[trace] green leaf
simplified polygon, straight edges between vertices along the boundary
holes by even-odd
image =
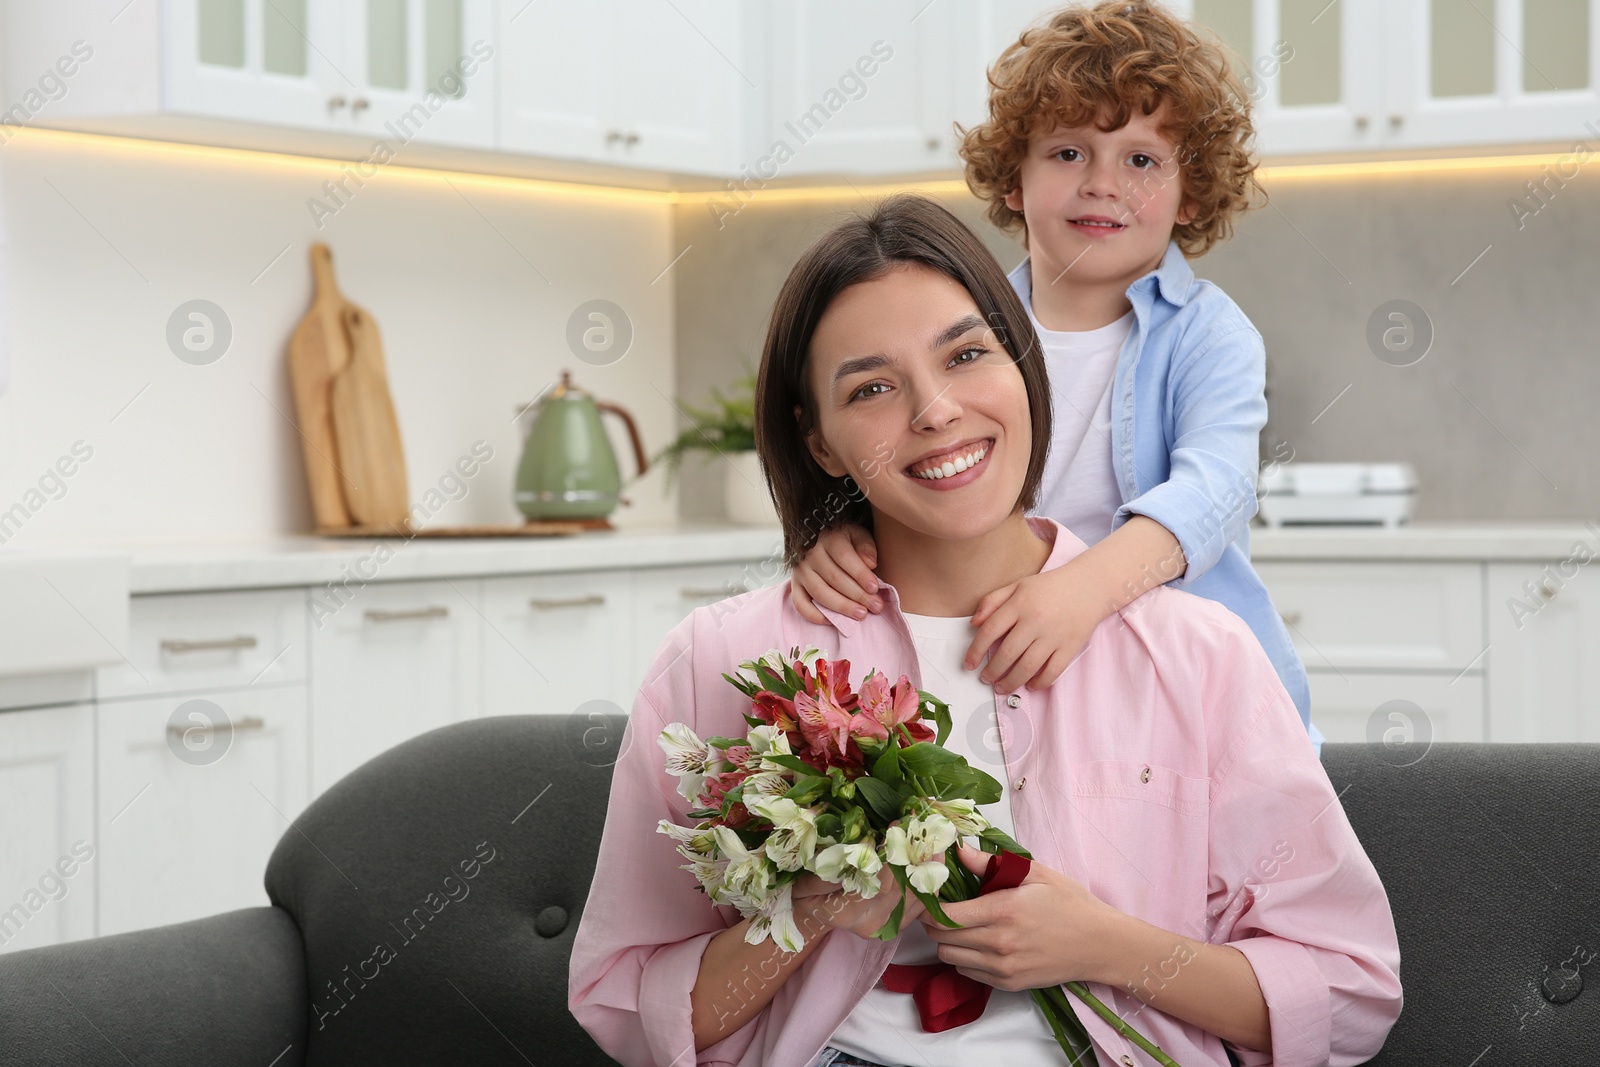
[[[919,742],[900,750],[900,760],[907,772],[914,774],[927,774],[937,767],[957,763],[965,765],[965,759],[958,754],[930,742]]]
[[[827,779],[820,776],[811,775],[801,782],[787,790],[784,796],[802,806],[811,804],[830,789],[830,784]]]
[[[894,788],[898,789],[903,781],[900,760],[900,748],[892,744],[887,747],[874,764],[871,773],[872,777],[877,779]]]
[[[1011,837],[998,828],[991,826],[982,831],[978,834],[981,849],[992,854],[999,852],[1002,848],[1023,857],[1032,859],[1032,855]]]
[[[887,823],[901,817],[902,798],[898,790],[879,779],[869,776],[865,776],[855,780],[858,794],[865,799],[874,812]]]
[[[936,896],[932,894],[925,893],[912,886],[911,891],[915,893],[936,921],[949,928],[965,928],[950,918],[942,909]]]
[[[899,934],[905,906],[905,896],[903,892],[899,901],[886,922],[872,936],[876,939],[883,941],[893,940]]]
[[[941,746],[945,744],[952,727],[952,723],[948,705],[930,693],[922,690],[917,690],[924,711],[923,718],[927,718],[926,711],[927,705],[932,704],[937,733],[935,743]]]
[[[820,777],[826,780],[826,774],[806,763],[798,757],[792,755],[778,754],[769,754],[761,758],[783,767],[808,776]]]

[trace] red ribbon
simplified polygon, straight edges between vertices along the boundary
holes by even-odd
[[[923,1030],[934,1034],[975,1021],[986,1008],[993,987],[959,973],[953,965],[941,962],[918,965],[889,964],[880,983],[891,991],[913,995]],[[990,856],[980,883],[979,895],[1016,887],[1022,883],[1031,868],[1031,862],[1028,858],[1004,850]]]

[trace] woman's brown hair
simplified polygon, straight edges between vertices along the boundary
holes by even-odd
[[[834,298],[850,286],[878,279],[900,265],[919,264],[961,283],[1017,365],[1024,380],[1031,415],[1032,453],[1018,503],[1024,510],[1034,507],[1051,436],[1050,390],[1039,344],[1026,310],[996,260],[974,234],[945,208],[922,196],[901,193],[883,200],[869,214],[843,222],[811,245],[791,271],[776,299],[765,343],[755,394],[755,434],[757,449],[783,527],[785,563],[793,567],[824,529],[846,522],[872,529],[872,513],[865,494],[850,476],[836,478],[823,471],[807,447],[806,436],[816,425],[816,404],[809,387],[807,372],[810,347],[817,325]]]

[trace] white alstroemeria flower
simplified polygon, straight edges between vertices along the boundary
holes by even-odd
[[[945,864],[945,853],[958,837],[954,823],[943,815],[931,813],[921,818],[913,818],[889,827],[885,835],[885,853],[889,862],[906,867],[910,882],[919,891],[930,894],[937,893],[949,877],[949,871]]]
[[[728,864],[723,860],[701,860],[697,859],[688,864],[681,865],[681,869],[690,871],[695,877],[710,899],[717,901],[722,890]]]
[[[720,758],[720,752],[699,738],[685,723],[673,723],[666,727],[658,737],[658,743],[666,754],[666,771],[679,777],[679,792],[689,803],[696,803],[706,778],[708,761]]]
[[[795,785],[785,772],[774,770],[764,770],[753,774],[745,779],[742,794],[746,807],[753,811],[752,801],[767,798],[781,798]]]
[[[728,864],[719,893],[711,896],[715,903],[735,905],[743,914],[757,909],[768,901],[775,887],[774,866],[762,847],[751,850],[746,848],[735,832],[727,826],[719,825],[714,828],[719,854]]]
[[[657,831],[671,837],[677,843],[679,852],[690,860],[707,860],[713,858],[716,852],[716,842],[711,827],[697,828],[685,827],[664,819],[659,821]]]
[[[793,916],[792,901],[792,884],[784,882],[752,918],[744,939],[747,943],[758,944],[770,936],[774,943],[786,952],[793,953],[804,947],[804,938]]]
[[[748,810],[773,823],[774,829],[767,837],[764,847],[769,858],[780,870],[793,871],[804,869],[816,851],[818,840],[816,821],[817,809],[800,807],[795,801],[783,797],[765,798],[752,802],[747,793],[745,803]]]
[[[772,724],[764,724],[750,729],[747,735],[747,744],[757,756],[764,756],[778,754],[791,756],[792,752],[787,733],[779,726]]]
[[[871,840],[864,839],[850,844],[830,843],[816,854],[809,868],[825,881],[841,883],[845,890],[859,895],[864,899],[871,899],[882,890],[877,876],[883,862]]]
[[[763,654],[757,662],[764,665],[780,678],[784,677],[784,671],[785,657],[778,649],[774,648]]]
[[[958,798],[945,800],[929,798],[928,806],[930,810],[950,820],[960,837],[975,836],[992,824],[977,808],[976,801],[968,798]]]

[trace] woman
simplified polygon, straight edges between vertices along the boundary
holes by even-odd
[[[1086,546],[1054,520],[1028,519],[1050,438],[1048,389],[1027,315],[992,256],[953,216],[926,199],[899,196],[824,236],[795,266],[775,306],[758,383],[758,444],[785,530],[785,556],[792,565],[818,530],[841,518],[866,524],[877,540],[887,611],[858,620],[827,611],[828,626],[807,622],[792,608],[785,583],[698,610],[667,637],[639,694],[615,770],[595,879],[573,947],[569,1007],[607,1053],[627,1065],[713,1063],[796,1067],[856,1064],[1061,1064],[1065,1059],[1025,990],[1078,979],[1180,1064],[1304,1064],[1361,1063],[1378,1050],[1401,1007],[1397,942],[1385,893],[1343,813],[1284,687],[1245,623],[1214,602],[1161,586],[1105,620],[1074,664],[1048,689],[995,695],[960,668],[976,603],[989,591],[1068,561]],[[795,886],[795,910],[807,943],[796,954],[742,940],[748,921],[706,900],[657,821],[690,822],[655,740],[667,723],[685,721],[699,736],[743,734],[746,699],[720,676],[741,661],[798,645],[852,661],[852,683],[872,667],[942,696],[957,715],[950,746],[978,755],[993,730],[1004,797],[985,812],[1035,855],[1023,885],[946,908],[963,929],[943,928],[912,907],[895,942],[871,940],[899,896],[891,891],[864,900],[808,873]],[[911,998],[877,984],[887,966],[936,956],[996,990],[978,1021],[939,1033],[922,1033]],[[1104,1065],[1149,1061],[1094,1014],[1074,1005]]]

